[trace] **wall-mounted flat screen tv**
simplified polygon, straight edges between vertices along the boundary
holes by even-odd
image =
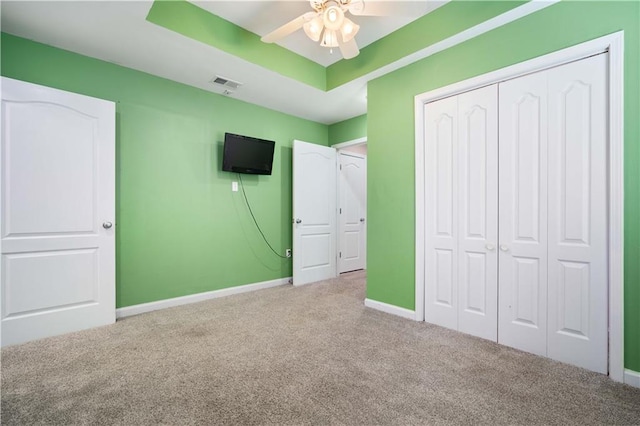
[[[249,174],[271,175],[275,142],[273,141],[261,139],[229,133],[225,133],[222,171],[226,171]]]

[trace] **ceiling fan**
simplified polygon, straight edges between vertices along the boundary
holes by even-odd
[[[320,45],[328,48],[339,47],[344,59],[351,59],[359,54],[359,49],[354,37],[361,27],[344,15],[348,12],[355,16],[383,16],[394,13],[388,3],[364,2],[364,0],[310,0],[310,5],[313,10],[302,15],[285,24],[260,39],[264,42],[273,43],[302,28],[308,37],[315,42],[320,41]]]

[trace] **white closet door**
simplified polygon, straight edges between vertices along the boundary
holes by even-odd
[[[499,318],[498,341],[503,344],[540,355],[546,355],[547,329],[547,81],[547,72],[541,72],[505,82],[499,85],[499,112],[500,118],[499,141],[499,225],[500,229],[499,280]]]
[[[457,178],[456,174],[458,145],[457,97],[451,97],[425,105],[425,187],[426,191],[425,228],[426,235],[425,258],[425,321],[457,330],[458,326],[458,268],[457,237]]]
[[[607,118],[607,55],[603,54],[550,70],[548,74],[549,88],[549,207],[548,221],[549,241],[548,356],[554,359],[606,374],[608,365],[607,354],[607,287]]]
[[[458,221],[458,327],[459,331],[495,341],[497,340],[497,283],[498,193],[498,113],[497,84],[459,95],[458,100],[458,191]]]

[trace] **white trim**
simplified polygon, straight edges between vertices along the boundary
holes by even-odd
[[[634,387],[640,388],[640,373],[632,370],[626,369],[624,372],[624,383]]]
[[[623,309],[624,269],[623,265],[624,185],[623,160],[624,136],[623,128],[624,110],[624,88],[623,84],[624,52],[624,32],[620,31],[609,35],[511,66],[425,93],[415,96],[415,160],[416,258],[415,280],[416,309],[416,318],[424,320],[424,250],[425,244],[424,225],[424,149],[423,145],[424,131],[424,105],[430,102],[467,91],[514,78],[529,73],[557,66],[603,52],[609,51],[609,156],[610,160],[609,169],[609,307],[609,374],[612,379],[621,382],[624,378],[624,314]]]
[[[190,295],[141,304],[116,309],[116,317],[117,319],[154,311],[203,301],[218,298],[284,285],[291,283],[291,277],[286,277],[278,279],[250,284],[233,287]]]
[[[415,97],[414,110],[415,116],[414,120],[415,124],[415,208],[415,279],[414,283],[415,289],[415,312],[417,321],[425,321],[425,266],[424,262],[425,258],[425,204],[425,166],[424,168],[425,154],[424,140],[425,134],[424,129],[425,125],[424,108],[425,103],[419,95]]]
[[[367,137],[362,137],[356,139],[332,145],[332,147],[338,150],[348,147],[367,143]]]
[[[624,230],[624,103],[624,36],[623,31],[613,34],[609,42],[609,179],[609,376],[616,381],[623,381],[624,361]]]
[[[364,306],[380,311],[407,319],[416,320],[415,311],[381,302],[366,298],[364,302]]]

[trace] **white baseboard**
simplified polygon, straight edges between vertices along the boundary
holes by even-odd
[[[640,372],[637,372],[632,370],[626,369],[624,373],[624,383],[634,387],[640,388]]]
[[[146,303],[120,308],[116,309],[116,318],[122,318],[167,308],[184,305],[217,298],[253,291],[284,285],[290,283],[291,277],[286,277],[278,279],[233,287],[212,291]]]
[[[366,298],[364,302],[365,306],[371,308],[387,313],[402,317],[407,319],[416,320],[416,316],[415,311],[381,302]]]

